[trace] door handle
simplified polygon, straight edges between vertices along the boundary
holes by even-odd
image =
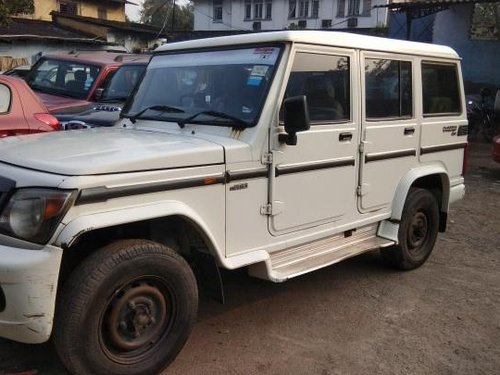
[[[411,127],[408,127],[404,129],[404,134],[405,136],[412,135],[415,133],[415,128]]]
[[[340,142],[351,141],[352,139],[352,133],[340,133],[339,136],[339,140]]]

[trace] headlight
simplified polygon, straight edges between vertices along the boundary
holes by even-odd
[[[60,221],[74,199],[75,194],[70,191],[63,191],[37,188],[35,189],[21,189],[15,192],[7,203],[0,216],[0,231],[4,233],[27,241],[39,243],[45,243],[49,240]]]

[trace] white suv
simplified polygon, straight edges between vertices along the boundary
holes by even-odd
[[[142,81],[116,127],[5,139],[0,142],[0,336],[32,344],[47,341],[52,333],[61,359],[71,372],[82,374],[150,374],[158,372],[172,361],[183,346],[195,321],[198,301],[197,283],[222,298],[219,268],[233,269],[247,267],[252,276],[280,282],[378,247],[387,263],[406,271],[421,266],[430,255],[438,232],[445,230],[449,204],[464,197],[464,166],[467,126],[459,57],[451,48],[333,32],[282,31],[177,43],[161,47],[152,58]]]

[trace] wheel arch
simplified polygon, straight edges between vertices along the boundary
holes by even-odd
[[[151,240],[169,246],[186,258],[196,258],[192,254],[200,250],[214,258],[214,267],[218,264],[223,264],[223,237],[217,235],[216,229],[212,228],[193,210],[188,206],[179,202],[170,202],[165,204],[147,205],[143,207],[136,207],[80,216],[72,220],[60,231],[55,240],[55,244],[63,248],[63,259],[61,267],[61,281],[63,282],[81,261],[98,249],[115,241],[123,239],[142,239]]]
[[[412,187],[416,187],[429,190],[436,198],[438,203],[440,215],[440,221],[439,230],[443,232],[446,228],[446,221],[449,204],[450,188],[450,182],[448,174],[444,166],[437,164],[411,170],[401,179],[397,187],[394,198],[392,207],[391,216],[391,221],[400,221],[407,195]]]

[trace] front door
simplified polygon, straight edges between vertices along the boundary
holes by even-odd
[[[357,155],[359,136],[357,116],[357,102],[353,100],[353,87],[357,87],[356,64],[356,55],[354,51],[335,49],[303,47],[296,50],[284,97],[306,95],[310,115],[311,125],[310,130],[298,133],[297,145],[292,146],[276,141],[273,149],[273,168],[271,181],[270,198],[272,210],[270,225],[270,233],[277,235],[301,230],[340,220],[348,212],[356,207],[356,197]],[[283,124],[280,124],[278,132],[284,132]]]

